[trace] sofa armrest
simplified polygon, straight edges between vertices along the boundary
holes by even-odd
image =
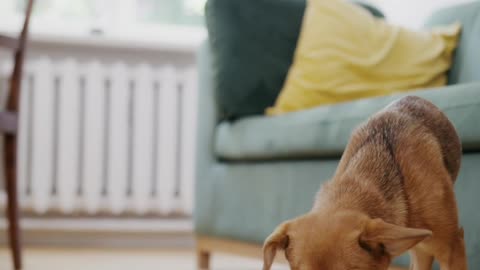
[[[213,84],[214,78],[210,53],[210,47],[208,41],[205,41],[200,48],[197,55],[198,81],[198,95],[197,118],[196,169],[197,179],[201,179],[205,177],[204,173],[215,160],[215,156],[213,150],[215,129],[219,121],[218,107],[215,100],[214,88]]]

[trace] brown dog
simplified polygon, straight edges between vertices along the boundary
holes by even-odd
[[[463,230],[459,228],[457,209],[453,186],[459,170],[461,155],[461,144],[454,128],[445,115],[433,104],[421,98],[409,96],[395,102],[373,116],[354,132],[332,179],[324,185],[319,192],[312,210],[307,214],[281,224],[268,238],[264,245],[264,270],[270,270],[277,249],[283,249],[292,270],[387,270],[393,258],[410,249],[412,261],[411,270],[430,270],[434,259],[438,260],[442,270],[466,270],[467,266],[463,235]]]

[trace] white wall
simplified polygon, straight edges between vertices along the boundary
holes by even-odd
[[[371,2],[382,10],[385,14],[389,22],[416,29],[421,28],[424,22],[435,10],[457,4],[475,1],[476,0],[372,0]]]

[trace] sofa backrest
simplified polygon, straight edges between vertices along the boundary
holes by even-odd
[[[449,84],[467,83],[475,81],[480,81],[480,1],[473,1],[475,2],[457,5],[440,10],[436,12],[427,20],[426,25],[429,28],[440,25],[446,25],[457,21],[462,24],[462,32],[459,45],[455,53],[453,65],[449,73]]]

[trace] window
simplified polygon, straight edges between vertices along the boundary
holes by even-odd
[[[171,29],[178,33],[178,29],[188,29],[203,28],[203,10],[206,0],[36,0],[32,21],[32,33],[53,33],[58,34],[62,33],[75,34],[117,34],[123,31],[135,31],[132,29],[151,28]],[[26,0],[0,0],[0,16],[3,22],[0,30],[18,29],[25,9]]]
[[[194,25],[202,23],[205,0],[185,0],[181,1],[169,0],[137,0],[137,10],[136,19],[142,22],[159,23],[190,24]]]

